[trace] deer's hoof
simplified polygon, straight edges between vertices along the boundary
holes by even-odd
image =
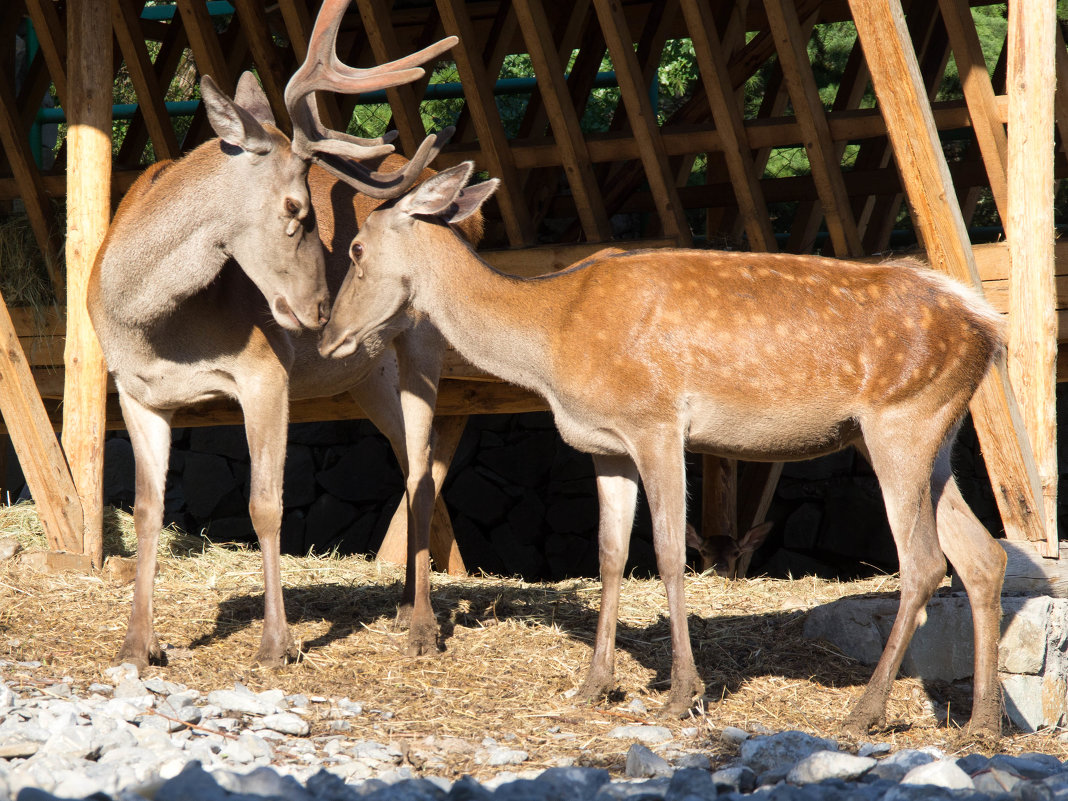
[[[439,644],[438,637],[439,633],[436,623],[419,623],[412,621],[405,650],[405,655],[413,657],[430,655],[438,653],[442,650]]]
[[[412,604],[402,604],[398,608],[394,623],[394,630],[401,630],[411,627],[414,607]]]

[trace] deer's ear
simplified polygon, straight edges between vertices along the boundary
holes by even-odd
[[[275,118],[268,100],[255,75],[250,71],[244,71],[239,79],[234,99],[234,103],[250,112],[255,119],[262,124],[269,124],[277,127]]]
[[[468,161],[434,175],[421,183],[398,202],[397,208],[406,214],[411,215],[447,216],[449,210],[461,193],[473,169],[473,163]]]
[[[205,75],[201,80],[201,91],[210,124],[215,132],[223,141],[252,153],[265,154],[273,148],[273,141],[264,128],[251,113],[227,97],[209,76]]]
[[[768,521],[752,528],[741,537],[738,544],[739,550],[743,553],[750,553],[754,552],[763,544],[774,525],[773,521]]]
[[[477,211],[482,205],[496,190],[500,182],[496,177],[475,185],[464,188],[455,198],[449,209],[447,221],[451,224],[459,223]]]

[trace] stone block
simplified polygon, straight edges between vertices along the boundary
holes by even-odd
[[[1026,731],[1060,724],[1068,714],[1065,685],[1068,680],[1068,599],[1003,597],[999,664],[1006,710],[1013,723]],[[902,672],[929,680],[951,682],[969,678],[973,671],[974,647],[970,604],[965,596],[937,596],[927,606],[927,621],[918,628],[902,663]],[[897,599],[845,599],[811,610],[803,628],[805,637],[825,640],[864,664],[877,663],[897,614]]]

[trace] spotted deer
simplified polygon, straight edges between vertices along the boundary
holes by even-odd
[[[448,226],[474,213],[496,188],[496,179],[464,188],[473,168],[469,162],[430,178],[398,201],[371,214],[350,247],[351,266],[321,337],[320,352],[342,356],[408,314],[426,315],[458,352],[476,366],[546,397],[563,439],[594,457],[600,504],[599,538],[602,593],[592,664],[577,694],[591,700],[613,687],[615,628],[621,582],[640,478],[648,495],[658,567],[667,592],[673,660],[666,713],[681,714],[704,689],[692,656],[684,597],[686,498],[684,448],[730,458],[777,461],[812,457],[854,445],[869,459],[878,477],[900,559],[901,591],[899,613],[873,677],[844,725],[859,734],[883,719],[890,686],[927,603],[951,560],[971,599],[975,632],[975,689],[971,729],[999,731],[1000,709],[996,671],[1004,553],[966,505],[950,472],[950,448],[969,400],[1003,346],[1002,322],[981,297],[946,278],[905,261],[876,265],[809,256],[687,250],[649,250],[596,257],[555,274],[525,280],[501,274],[482,261]]]
[[[424,72],[418,65],[436,58],[455,43],[453,36],[396,62],[359,70],[342,64],[335,54],[337,32],[348,0],[325,0],[315,23],[306,59],[286,86],[285,99],[295,132],[290,140],[277,127],[266,98],[251,72],[243,74],[233,101],[206,75],[200,85],[209,121],[218,136],[176,161],[159,162],[146,170],[120,203],[92,271],[86,303],[116,384],[135,456],[136,490],[134,515],[138,544],[136,580],[129,626],[116,660],[142,667],[162,656],[153,625],[152,595],[170,445],[170,422],[176,409],[209,399],[234,397],[242,407],[251,460],[250,515],[262,550],[266,614],[256,662],[276,666],[295,654],[283,604],[279,562],[283,472],[290,398],[324,396],[348,390],[391,440],[412,485],[427,490],[432,402],[426,383],[436,386],[442,345],[433,328],[412,324],[396,330],[396,347],[385,338],[370,343],[345,363],[318,357],[315,332],[328,321],[331,281],[335,290],[348,263],[347,246],[363,216],[384,199],[399,195],[427,173],[423,168],[446,141],[448,132],[428,138],[409,162],[393,154],[388,141],[362,139],[323,127],[313,96],[317,89],[356,93],[394,86],[417,79]],[[408,582],[405,599],[433,623],[428,591]],[[415,650],[426,650],[433,641],[425,626],[413,630]],[[345,243],[335,258],[333,241],[339,235]],[[408,342],[418,343],[418,355],[408,358]],[[384,157],[392,172],[373,169]],[[408,519],[411,526],[429,525],[429,511],[424,521]]]

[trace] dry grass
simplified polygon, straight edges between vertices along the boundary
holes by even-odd
[[[677,722],[656,718],[670,669],[665,597],[658,582],[630,579],[623,589],[617,664],[619,699],[595,706],[577,705],[562,695],[579,684],[590,656],[600,586],[589,579],[541,585],[490,577],[457,579],[435,574],[432,597],[446,638],[443,654],[411,659],[399,652],[406,635],[392,626],[403,571],[356,557],[282,557],[288,616],[303,651],[302,660],[277,672],[248,668],[261,628],[262,594],[258,552],[210,544],[172,531],[164,534],[155,598],[157,632],[169,651],[169,664],[149,672],[207,691],[241,681],[256,690],[271,688],[360,701],[368,712],[352,720],[351,738],[416,744],[428,735],[460,737],[476,743],[488,735],[530,752],[528,767],[544,767],[570,756],[582,763],[622,770],[628,742],[605,737],[612,726],[639,720],[671,726],[681,746],[722,760],[731,754],[718,738],[721,727],[796,729],[833,737],[870,671],[800,633],[806,610],[844,596],[890,594],[897,590],[896,576],[844,583],[812,579],[727,581],[714,577],[691,576],[687,585],[692,635],[699,669],[709,690],[705,714]],[[71,676],[81,688],[101,678],[124,635],[132,589],[97,576],[38,574],[9,561],[0,565],[0,658],[46,662],[30,679]],[[936,691],[954,713],[949,726],[936,720],[920,680],[897,680],[889,707],[890,728],[870,738],[904,748],[933,744],[950,751],[976,748],[958,740],[958,713],[966,713],[967,697],[951,688]],[[0,509],[0,535],[15,537],[28,549],[45,547],[31,504]],[[1067,747],[1050,734],[1007,735],[998,746],[1007,752],[1042,751],[1068,758]],[[132,552],[128,514],[109,515],[108,552]],[[451,755],[445,774],[481,773],[468,754]],[[312,736],[325,734],[332,714],[328,704],[320,704]],[[635,696],[645,702],[650,714],[637,717],[625,708]],[[697,737],[684,737],[684,727],[697,727]],[[394,712],[388,719],[374,710]]]

